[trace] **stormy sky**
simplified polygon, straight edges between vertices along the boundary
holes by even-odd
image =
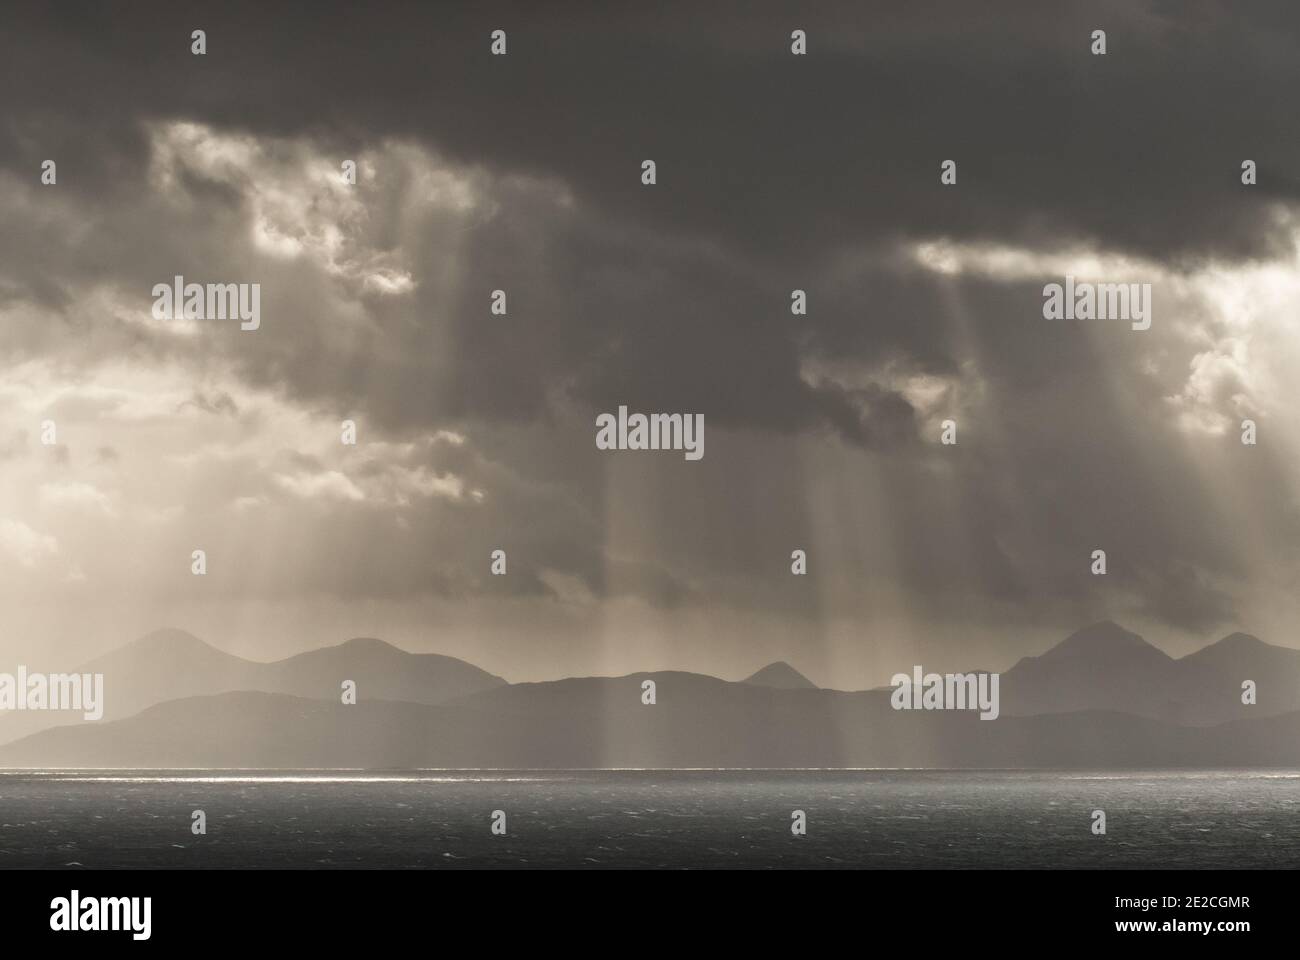
[[[1000,670],[1093,620],[1112,617],[1177,655],[1238,629],[1297,646],[1300,305],[1300,12],[1292,2],[950,3],[904,4],[115,4],[6,5],[0,30],[0,654],[64,668],[161,625],[180,626],[229,651],[264,660],[363,634],[467,659],[512,681],[674,667],[737,677],[784,658],[824,685],[860,688],[911,664]],[[595,416],[618,409],[704,414],[705,456],[595,449]],[[151,289],[179,274],[189,281],[261,284],[261,326],[153,318]],[[1125,320],[1044,320],[1042,289],[1064,279],[1153,285],[1152,328],[1135,332]],[[791,575],[791,550],[808,551],[808,576]],[[489,575],[492,550],[507,552],[507,576]],[[791,290],[807,291],[808,315],[791,315]],[[191,550],[207,551],[208,575],[191,575]],[[489,312],[492,290],[507,291],[507,316]],[[807,31],[808,55],[791,55],[793,29]],[[357,422],[358,444],[339,443],[342,420]],[[1258,444],[1240,443],[1244,418],[1258,423]],[[507,55],[489,52],[494,29],[507,31]],[[1093,550],[1107,551],[1107,575],[1090,573]],[[956,160],[957,184],[940,184],[940,164]],[[957,444],[938,442],[945,419],[957,421]],[[207,54],[191,54],[192,30],[206,31]],[[41,184],[42,161],[57,162],[57,184]],[[1095,29],[1106,30],[1107,55],[1090,53]],[[41,444],[43,421],[57,424],[57,445]],[[645,159],[658,165],[653,187],[640,182]]]

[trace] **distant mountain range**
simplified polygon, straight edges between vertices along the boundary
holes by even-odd
[[[164,701],[235,691],[249,691],[338,700],[343,679],[355,680],[361,698],[433,704],[504,685],[504,680],[456,658],[433,654],[411,654],[378,639],[360,638],[267,663],[251,661],[220,651],[184,630],[160,629],[79,667],[75,673],[103,673],[105,680],[104,720],[123,719]],[[0,713],[0,742],[8,742],[49,726],[81,724],[80,714],[20,711]]]
[[[1300,653],[1236,633],[1187,657],[1174,659],[1110,621],[1084,628],[1041,656],[1025,658],[1001,676],[1001,718],[982,722],[973,711],[894,711],[889,688],[856,692],[821,690],[786,662],[770,664],[739,683],[682,671],[511,684],[453,657],[407,653],[379,640],[361,639],[264,664],[230,656],[181,631],[159,631],[85,666],[84,672],[104,672],[107,706],[103,723],[74,722],[22,736],[0,748],[0,765],[11,767],[504,767],[928,767],[1293,766],[1300,763]],[[340,685],[346,678],[357,682],[358,704],[341,704]],[[59,714],[27,713],[0,717],[0,737],[15,717],[52,720]],[[1258,704],[1240,704],[1243,680],[1257,683]],[[656,703],[641,702],[645,680],[655,681]]]
[[[1300,650],[1270,645],[1254,637],[1237,632],[1180,659],[1174,659],[1131,632],[1108,620],[1080,630],[1041,656],[1024,658],[1001,677],[1002,714],[1030,715],[1091,710],[1111,710],[1159,719],[1175,724],[1206,725],[1300,710]],[[1242,704],[1242,683],[1248,679],[1256,683],[1256,705]]]

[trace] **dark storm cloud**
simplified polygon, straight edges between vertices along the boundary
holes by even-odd
[[[128,238],[150,235],[148,217],[122,221],[137,204],[149,158],[141,121],[179,118],[278,136],[311,135],[325,148],[357,149],[386,136],[419,137],[452,161],[555,179],[578,195],[583,217],[529,208],[526,194],[502,197],[507,214],[472,233],[456,301],[439,285],[423,284],[416,309],[450,317],[451,343],[417,333],[391,391],[379,390],[357,369],[301,365],[273,350],[257,377],[289,377],[304,395],[368,396],[373,415],[395,426],[428,414],[525,419],[543,409],[557,382],[596,410],[624,400],[654,408],[707,409],[714,423],[796,429],[827,423],[852,443],[890,447],[913,433],[912,410],[901,397],[881,388],[807,387],[796,369],[804,350],[886,359],[898,351],[920,370],[950,372],[958,357],[929,281],[862,283],[835,302],[814,286],[821,263],[839,249],[884,249],[902,239],[940,236],[1054,244],[1091,240],[1160,257],[1263,255],[1283,238],[1266,207],[1294,196],[1300,155],[1287,94],[1300,78],[1296,23],[1281,5],[1167,7],[1159,4],[993,5],[976,13],[954,4],[864,7],[731,6],[695,23],[685,6],[649,13],[617,5],[562,18],[526,5],[464,9],[430,4],[314,5],[304,17],[263,17],[254,5],[17,7],[5,42],[11,78],[42,78],[11,105],[0,162],[27,178],[45,156],[59,157],[61,186],[87,203],[82,216],[118,236],[73,258],[80,276],[122,275],[123,254],[140,262],[138,284],[182,267],[171,241],[133,252]],[[35,298],[58,305],[66,231],[7,236]],[[225,185],[181,171],[196,221],[228,215],[237,201]],[[508,285],[527,323],[494,328],[477,322],[482,291]],[[800,333],[789,323],[787,297],[795,286],[811,290],[813,312]],[[793,59],[787,48],[792,24],[810,31],[813,56]],[[511,33],[509,57],[489,57],[486,34],[499,25]],[[1243,192],[1237,174],[1246,155],[1261,164],[1260,188]],[[948,157],[959,161],[959,188],[940,187],[937,164]],[[1088,54],[1088,33],[1106,28],[1112,51],[1103,59]],[[660,186],[644,190],[636,177],[647,156],[659,163]],[[209,34],[208,56],[190,55],[188,33],[200,25]],[[479,389],[503,363],[509,364],[508,388]],[[443,364],[431,378],[421,347],[442,351]],[[721,244],[717,255],[699,256],[691,244]],[[210,250],[192,250],[191,263],[219,260]],[[434,243],[416,261],[442,256]]]
[[[134,122],[142,117],[182,117],[280,135],[324,132],[342,146],[390,135],[422,137],[455,160],[556,177],[620,221],[694,232],[792,262],[843,243],[937,234],[1027,240],[1091,239],[1156,255],[1261,255],[1280,240],[1265,216],[1270,201],[1297,199],[1300,156],[1291,95],[1300,80],[1300,19],[1288,3],[947,4],[726,5],[707,18],[691,5],[603,5],[560,13],[541,5],[376,4],[313,4],[298,16],[267,17],[259,4],[46,5],[11,9],[3,42],[10,99],[3,154],[10,167],[27,170],[53,152],[64,158],[68,187],[131,178],[145,156]],[[662,190],[637,190],[636,172],[645,157],[659,162]],[[1243,197],[1237,175],[1245,157],[1260,163],[1260,187]],[[810,31],[811,55],[791,58],[788,33],[794,25]],[[497,26],[510,31],[510,55],[489,57],[487,33]],[[939,189],[938,164],[958,160],[960,191]],[[209,33],[208,56],[190,56],[188,33],[199,25]],[[1098,27],[1108,32],[1108,56],[1090,56],[1088,34]]]
[[[63,312],[62,325],[6,332],[16,355],[230,358],[246,382],[394,437],[464,426],[474,451],[442,451],[437,464],[485,484],[488,504],[444,506],[371,543],[366,508],[354,505],[327,531],[325,550],[343,557],[323,587],[334,592],[552,595],[547,570],[574,575],[598,595],[632,591],[666,606],[701,597],[818,613],[785,566],[792,544],[807,543],[815,522],[802,498],[816,468],[799,462],[798,439],[831,435],[847,448],[822,466],[877,469],[895,535],[891,552],[865,548],[827,578],[842,601],[865,581],[894,576],[929,609],[944,603],[1064,604],[1101,615],[1115,596],[1106,582],[1079,575],[1090,549],[1104,545],[1151,617],[1198,630],[1235,615],[1225,584],[1247,574],[1211,517],[1210,496],[1163,423],[1164,384],[1144,378],[1134,341],[1041,321],[1039,283],[939,278],[899,254],[910,241],[943,238],[1051,249],[1087,243],[1178,267],[1206,258],[1264,258],[1291,241],[1271,206],[1300,199],[1293,92],[1300,88],[1300,17],[1291,4],[1001,4],[636,6],[548,9],[537,5],[315,4],[275,17],[262,4],[11,6],[0,44],[7,95],[0,166],[25,184],[49,156],[59,160],[58,212],[0,224],[6,295]],[[230,241],[242,227],[239,186],[181,166],[178,208],[159,204],[148,181],[151,125],[176,120],[308,143],[320,153],[352,157],[389,140],[413,141],[478,178],[498,213],[449,230],[437,217],[398,229],[413,192],[395,164],[358,189],[377,212],[366,243],[407,254],[417,286],[407,299],[345,291],[356,315],[343,313],[337,281],[307,262],[266,264]],[[705,412],[711,435],[703,464],[646,463],[660,497],[636,559],[606,551],[616,523],[597,506],[618,492],[591,440],[591,414],[617,408]],[[184,344],[69,308],[77,291],[107,281],[140,296],[159,278],[221,272],[263,281],[267,318],[254,351],[227,330]],[[923,414],[885,371],[974,383],[985,392],[944,475],[920,441]],[[508,534],[513,575],[497,583],[478,574]],[[1285,518],[1276,472],[1253,466],[1265,505]],[[509,291],[509,322],[487,323],[487,292]],[[457,545],[424,567],[407,559],[433,538]],[[196,391],[193,405],[236,413],[237,399]],[[507,29],[510,55],[489,57],[488,33]],[[789,31],[808,30],[811,55],[791,57]],[[790,316],[791,289],[808,290],[809,316]],[[1259,162],[1259,187],[1241,187],[1240,162]],[[1088,54],[1090,31],[1107,30],[1107,57]],[[943,159],[958,161],[958,187],[938,183]],[[640,162],[658,162],[658,186],[639,185]],[[208,55],[188,53],[193,28],[207,30]],[[323,472],[320,458],[289,454],[291,466]],[[1298,531],[1287,520],[1271,528],[1281,546]]]

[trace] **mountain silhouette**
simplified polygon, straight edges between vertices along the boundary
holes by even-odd
[[[749,684],[787,689],[816,689],[816,685],[785,661],[776,661],[762,668],[742,681]]]
[[[1180,724],[1208,725],[1236,718],[1252,718],[1300,710],[1300,651],[1274,646],[1246,634],[1236,633],[1177,660],[1112,621],[1103,621],[1080,630],[1039,657],[1026,657],[1001,676],[1002,713],[1023,716],[1091,710],[1113,710]],[[1252,679],[1257,687],[1257,702],[1251,706],[1241,702],[1242,682]]]
[[[1022,715],[1067,712],[1091,709],[1126,711],[1146,716],[1164,716],[1167,711],[1159,707],[1135,710],[1134,705],[1150,706],[1146,702],[1153,696],[1162,700],[1169,696],[1166,680],[1171,674],[1173,659],[1135,634],[1110,621],[1103,621],[1079,630],[1040,656],[1024,658],[1003,675],[1001,683],[1002,709],[1004,713]]]
[[[464,696],[506,684],[503,679],[456,658],[435,654],[413,654],[375,638],[355,638],[338,645],[310,651],[268,664],[259,666],[264,679],[259,686],[232,689],[251,689],[314,698],[339,696],[343,679],[354,680],[360,697],[433,704]]]
[[[164,701],[236,691],[253,691],[325,699],[339,699],[343,680],[354,680],[360,698],[436,703],[503,685],[506,681],[456,658],[433,654],[411,654],[380,640],[360,638],[268,663],[248,660],[223,652],[183,630],[163,628],[80,666],[76,672],[104,674],[104,720],[123,719]],[[0,715],[0,742],[11,741],[46,727],[82,723],[81,713],[46,711],[7,711]]]
[[[504,768],[508,769],[782,767],[1047,768],[1293,767],[1300,762],[1300,712],[1195,729],[1113,712],[1094,711],[982,721],[969,712],[894,712],[880,693],[764,688],[691,674],[658,673],[615,678],[587,678],[505,687],[437,706],[378,700],[350,705],[278,694],[236,692],[166,702],[123,721],[48,729],[0,748],[0,764],[12,767],[167,768]],[[643,680],[656,680],[657,704],[641,703]]]
[[[892,708],[890,688],[855,692],[818,689],[785,662],[776,662],[738,683],[682,670],[511,684],[453,657],[408,653],[380,640],[363,637],[270,663],[256,663],[221,652],[183,631],[158,631],[86,665],[105,674],[108,723],[64,725],[27,734],[0,748],[0,766],[574,767],[1048,767],[1293,765],[1300,762],[1300,651],[1273,646],[1247,634],[1234,634],[1178,660],[1113,622],[1103,621],[1078,631],[1041,655],[1024,658],[1001,677],[1000,718],[983,722],[974,711],[900,711]],[[357,683],[357,704],[340,703],[340,683],[347,678]],[[1244,680],[1256,682],[1257,704],[1241,703]]]
[[[1300,650],[1276,646],[1244,633],[1234,633],[1177,661],[1177,683],[1188,706],[1182,718],[1190,722],[1212,721],[1223,718],[1246,718],[1300,710]],[[1255,684],[1256,705],[1242,704],[1242,684],[1248,680]]]

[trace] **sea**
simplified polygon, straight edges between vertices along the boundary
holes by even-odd
[[[743,869],[1300,868],[1300,771],[941,771],[925,770],[291,771],[26,771],[0,771],[0,868],[412,868]],[[201,810],[204,833],[194,832]]]

